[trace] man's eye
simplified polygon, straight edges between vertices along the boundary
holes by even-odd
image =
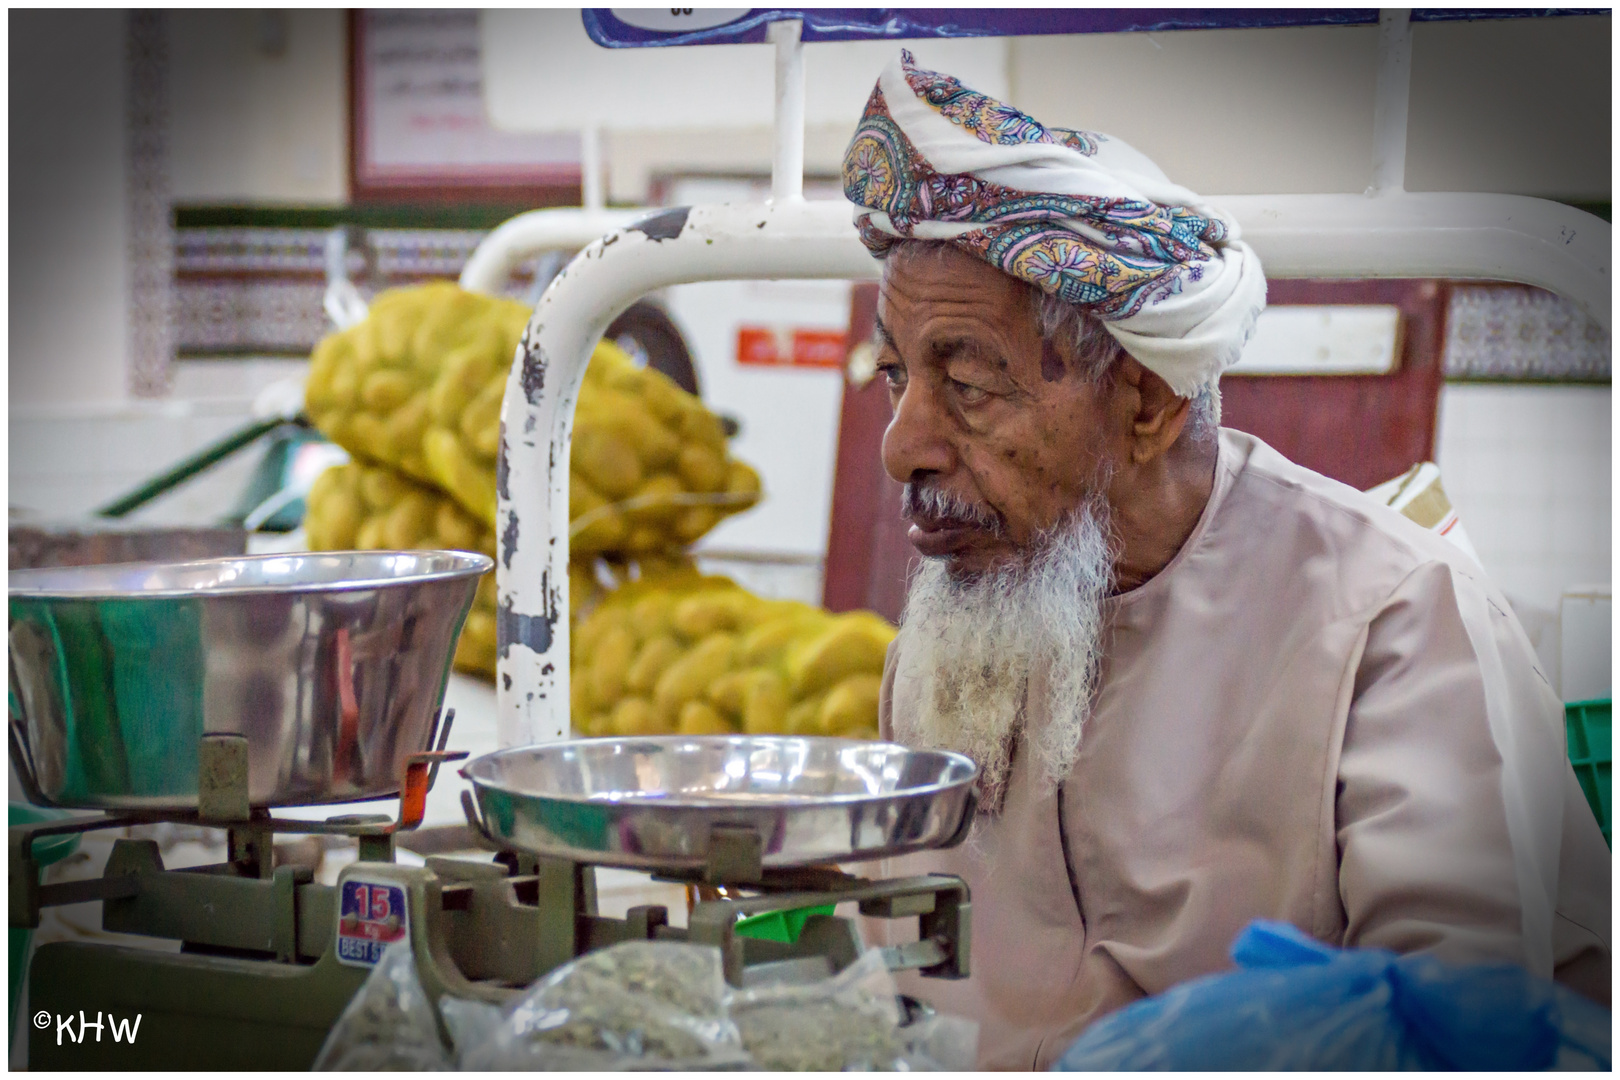
[[[892,363],[879,363],[877,367],[877,373],[884,378],[890,388],[899,388],[905,384],[905,372],[900,365]]]
[[[982,388],[956,380],[951,380],[953,389],[960,399],[967,404],[977,404],[989,396],[987,391]]]

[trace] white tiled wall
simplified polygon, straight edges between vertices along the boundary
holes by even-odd
[[[1447,384],[1441,395],[1436,458],[1444,487],[1491,577],[1507,595],[1552,671],[1558,670],[1555,653],[1560,595],[1570,588],[1611,582],[1611,391],[1609,387],[1534,385]]]
[[[248,421],[247,409],[222,409],[175,403],[165,406],[128,405],[97,409],[39,409],[10,415],[8,442],[10,455],[8,505],[49,522],[80,517]],[[258,457],[251,451],[245,451],[136,512],[130,520],[171,524],[209,524],[229,510],[242,490]]]
[[[265,386],[307,366],[299,360],[186,361],[175,365],[175,397],[169,401],[17,407],[8,416],[8,505],[46,521],[82,516],[249,421],[252,398]],[[233,507],[264,450],[251,446],[131,515],[133,521],[172,524],[212,524]]]
[[[238,359],[188,359],[176,361],[171,367],[173,383],[170,396],[175,399],[219,403],[249,403],[263,389],[273,383],[296,377],[300,379],[307,375],[309,364],[308,359],[284,357],[247,357]]]

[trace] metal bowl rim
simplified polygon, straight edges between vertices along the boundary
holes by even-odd
[[[789,796],[769,804],[775,808],[797,808],[833,806],[886,799],[919,797],[946,793],[972,784],[978,777],[978,766],[971,758],[957,752],[934,748],[915,748],[892,742],[823,736],[715,735],[688,736],[665,735],[576,738],[502,749],[475,758],[458,770],[458,774],[478,788],[499,791],[512,797],[582,805],[600,805],[609,800],[566,793],[551,794],[519,789],[473,775],[473,770],[483,763],[509,755],[630,741],[661,744],[707,741],[731,743],[804,740],[828,743],[890,747],[912,754],[935,754],[967,765],[969,772],[964,778],[886,793],[854,793],[822,796],[812,795]],[[624,800],[615,804],[682,809],[737,808],[739,804],[732,800],[699,796],[670,800]]]
[[[27,577],[74,570],[79,567],[44,567],[12,571],[8,577],[8,596],[13,599],[112,600],[156,598],[189,598],[204,599],[272,594],[331,593],[457,580],[488,573],[494,566],[494,560],[481,553],[449,549],[396,550],[392,549],[357,550],[282,552],[177,561],[154,560],[134,563],[98,564],[97,569],[114,567],[121,572],[139,572],[145,569],[179,569],[228,563],[261,562],[304,556],[405,556],[450,555],[463,564],[451,568],[400,577],[358,578],[320,582],[236,585],[200,588],[100,589],[28,588]]]

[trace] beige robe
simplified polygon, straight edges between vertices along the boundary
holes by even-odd
[[[1223,430],[1213,494],[1188,542],[1158,576],[1107,602],[1106,659],[1095,709],[1085,726],[1078,759],[1058,791],[1040,780],[1030,753],[1016,752],[1005,804],[960,848],[889,860],[884,873],[949,872],[965,877],[972,891],[972,978],[959,982],[904,976],[903,990],[980,1023],[981,1066],[1045,1070],[1091,1021],[1138,998],[1231,966],[1228,946],[1253,918],[1286,920],[1329,944],[1429,952],[1447,961],[1513,961],[1608,1002],[1611,857],[1566,759],[1561,707],[1508,603],[1475,563],[1449,543],[1345,486],[1291,463],[1253,436]],[[916,688],[896,681],[892,649],[880,708],[885,738]],[[1043,675],[1036,672],[1025,708],[1029,725],[1040,725]],[[907,933],[872,919],[868,937],[900,941]]]

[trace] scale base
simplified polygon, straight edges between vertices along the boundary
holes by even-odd
[[[698,941],[720,948],[727,978],[736,987],[781,977],[822,978],[856,960],[862,945],[853,919],[814,914],[793,943],[742,937],[733,932],[738,917],[771,910],[854,902],[865,916],[919,919],[919,942],[885,952],[890,965],[953,979],[967,975],[970,911],[966,885],[945,876],[871,881],[828,870],[773,872],[748,887],[760,895],[699,902],[685,928],[670,926],[663,906],[634,907],[621,919],[597,914],[592,865],[505,851],[489,863],[433,856],[424,868],[376,860],[346,866],[335,888],[308,880],[307,871],[239,863],[186,870],[166,870],[152,841],[118,840],[102,879],[36,890],[32,898],[49,903],[101,898],[105,929],[183,942],[179,953],[79,942],[43,944],[34,955],[29,974],[29,1017],[48,1015],[48,1027],[29,1026],[29,1064],[32,1069],[304,1070],[310,1067],[331,1028],[372,968],[339,960],[345,886],[361,885],[397,896],[417,973],[431,1002],[446,994],[504,1005],[537,979],[579,955],[626,940]],[[129,1024],[140,1017],[134,1040],[114,1039],[112,1023]],[[37,922],[37,906],[12,909],[12,923]],[[91,1025],[81,1033],[80,1013]]]
[[[339,964],[328,955],[313,966],[72,942],[41,945],[32,961],[28,1001],[31,1018],[45,1012],[52,1020],[46,1030],[29,1023],[29,1070],[308,1070],[333,1025],[368,973]],[[114,1040],[111,1020],[126,1024],[141,1016],[133,1039]],[[94,1022],[99,1015],[107,1028],[98,1034]],[[58,1017],[74,1020],[59,1031]],[[92,1023],[81,1032],[80,1013]]]

